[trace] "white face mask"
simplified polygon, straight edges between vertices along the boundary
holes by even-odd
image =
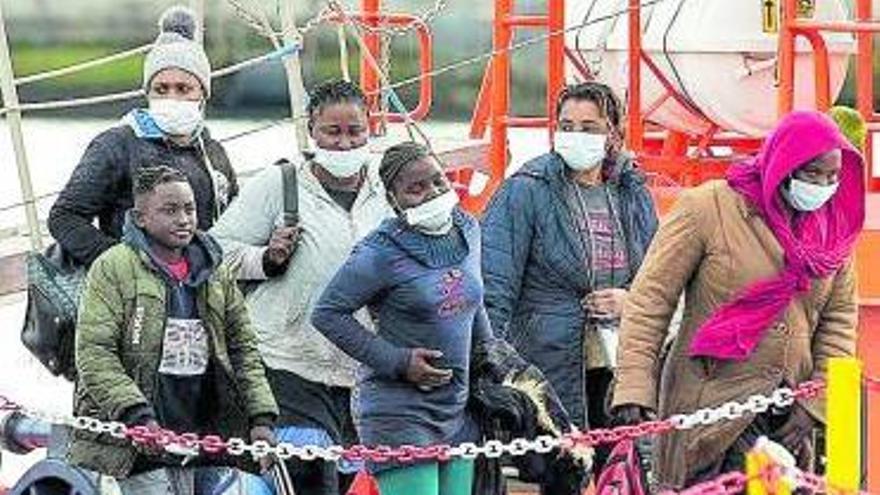
[[[180,100],[168,98],[150,98],[149,103],[149,111],[154,121],[161,131],[170,136],[191,136],[199,130],[204,120],[201,101]]]
[[[341,151],[324,149],[316,146],[314,154],[314,161],[336,178],[346,178],[351,177],[359,173],[364,166],[368,163],[370,154],[367,144],[357,148]]]
[[[788,187],[782,187],[781,190],[783,196],[793,208],[799,211],[808,212],[814,211],[820,208],[831,199],[838,189],[839,183],[827,185],[819,185],[794,178],[792,178]]]
[[[594,134],[582,132],[555,132],[554,137],[554,149],[564,160],[569,168],[576,171],[583,171],[593,169],[601,164],[606,154],[607,134]]]
[[[459,202],[459,198],[456,192],[452,189],[415,207],[404,210],[402,216],[405,222],[412,227],[428,235],[445,235],[451,230],[453,223],[452,213],[454,209]]]

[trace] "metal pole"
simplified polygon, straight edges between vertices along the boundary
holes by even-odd
[[[778,40],[778,65],[779,77],[778,88],[777,117],[780,119],[793,110],[795,91],[795,35],[792,29],[792,25],[796,20],[796,2],[792,0],[781,0],[781,19]]]
[[[548,41],[548,71],[546,105],[546,114],[548,118],[548,129],[551,137],[556,128],[556,101],[564,85],[565,40],[563,33],[565,26],[565,2],[561,0],[550,0],[548,4],[547,25],[549,32],[553,33]]]
[[[287,76],[292,118],[294,122],[296,141],[299,153],[308,149],[309,137],[305,117],[306,95],[303,82],[300,55],[302,53],[303,39],[296,27],[295,0],[283,0],[281,4],[281,13],[282,29],[284,33],[284,44],[289,45],[295,45],[300,48],[284,58],[284,64]]]
[[[198,23],[198,27],[195,40],[204,45],[205,41],[205,0],[190,0],[190,6],[196,16]]]
[[[491,178],[500,182],[504,180],[506,167],[508,163],[508,115],[510,107],[511,75],[511,55],[509,50],[512,36],[512,29],[507,21],[513,12],[513,0],[496,0],[493,33],[493,47],[494,53],[491,60],[492,79],[490,115],[490,162]]]
[[[368,112],[371,116],[370,121],[371,135],[379,135],[383,133],[383,128],[381,98],[381,87],[376,68],[368,60],[368,55],[361,53],[360,73],[361,87],[367,95]],[[361,0],[361,11],[365,24],[374,28],[379,26],[378,18],[381,7],[381,0]],[[381,40],[378,34],[372,31],[366,31],[363,36],[365,48],[375,60],[381,59]]]
[[[642,44],[641,19],[641,5],[640,0],[629,0],[628,31],[628,41],[629,45],[628,58],[628,69],[629,81],[627,117],[628,121],[626,139],[628,148],[635,153],[641,153],[644,149],[644,142],[641,101],[641,66]]]
[[[40,229],[32,183],[26,155],[21,124],[21,111],[17,109],[19,102],[14,81],[14,76],[8,42],[2,10],[2,1],[0,1],[0,89],[2,93],[4,105],[9,110],[6,115],[16,159],[17,170],[22,194],[30,237],[32,251],[41,251],[42,243]]]

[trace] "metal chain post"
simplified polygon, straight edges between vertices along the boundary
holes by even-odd
[[[30,238],[31,249],[35,252],[41,251],[43,246],[34,192],[27,158],[22,129],[22,113],[19,107],[18,95],[15,85],[11,57],[2,9],[2,2],[0,2],[0,90],[5,108],[8,109],[6,116],[15,155],[17,170]]]

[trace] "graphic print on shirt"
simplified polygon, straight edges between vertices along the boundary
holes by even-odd
[[[620,272],[628,269],[627,256],[623,242],[615,238],[613,219],[608,211],[598,211],[592,210],[587,212],[588,228],[593,238],[591,261],[594,272],[598,275],[602,274],[607,276],[613,272]]]
[[[166,375],[179,376],[196,376],[204,374],[207,368],[209,351],[207,337],[202,320],[198,319],[184,319],[168,318],[166,325],[163,343],[162,359],[159,368],[159,372]]]
[[[453,268],[442,275],[440,282],[439,290],[442,296],[442,301],[438,310],[438,315],[442,318],[449,318],[456,315],[464,310],[468,307],[468,303],[464,288],[464,273],[458,268]]]

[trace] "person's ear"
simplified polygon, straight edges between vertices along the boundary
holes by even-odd
[[[132,209],[132,219],[136,226],[143,229],[145,227],[144,214],[140,208],[136,207]]]

